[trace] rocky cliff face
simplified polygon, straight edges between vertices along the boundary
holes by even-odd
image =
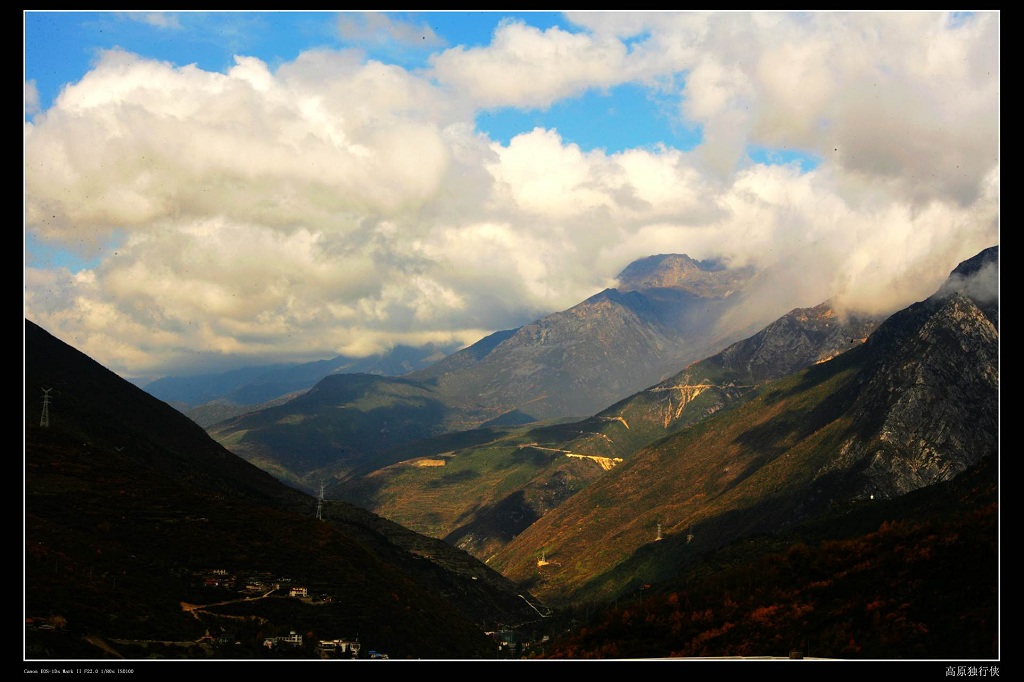
[[[846,316],[839,314],[828,301],[812,308],[795,309],[756,334],[727,348],[705,362],[710,366],[717,366],[728,371],[739,381],[754,383],[783,376],[807,366],[828,360],[864,342],[882,320],[881,316],[852,315]]]
[[[997,454],[999,439],[999,351],[997,286],[998,276],[998,246],[959,266],[934,296],[892,316],[870,340],[866,349],[873,359],[853,414],[857,429],[843,444],[839,455],[830,467],[854,478],[862,496],[892,497],[957,475],[986,456]]]

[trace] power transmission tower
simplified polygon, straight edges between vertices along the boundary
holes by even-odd
[[[325,483],[321,482],[318,499],[317,501],[316,518],[319,520],[323,520],[322,514],[322,510],[324,499],[324,484]]]
[[[52,388],[48,389],[43,389],[43,407],[40,422],[41,427],[49,427],[49,394]]]

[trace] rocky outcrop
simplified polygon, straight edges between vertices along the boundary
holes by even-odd
[[[956,476],[984,457],[997,454],[999,442],[999,362],[998,301],[993,283],[998,281],[998,246],[959,266],[935,295],[892,316],[868,342],[871,364],[864,374],[864,385],[853,413],[855,432],[843,444],[839,456],[828,467],[855,477],[861,496],[891,497]]]

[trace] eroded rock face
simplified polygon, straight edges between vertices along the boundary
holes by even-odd
[[[845,442],[830,469],[858,477],[862,496],[893,497],[955,476],[985,456],[998,454],[999,428],[999,343],[998,326],[998,247],[993,247],[958,267],[935,295],[894,315],[882,325],[867,343],[874,362],[864,376],[865,384],[854,411],[855,433]]]
[[[810,365],[826,361],[864,342],[882,320],[882,316],[843,316],[837,313],[828,301],[812,308],[795,309],[756,334],[727,348],[706,362],[725,368],[740,381],[757,382],[781,377]]]

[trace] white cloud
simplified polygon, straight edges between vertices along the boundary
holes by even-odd
[[[398,342],[472,340],[569,306],[604,288],[630,260],[671,251],[763,267],[772,294],[751,307],[759,319],[834,297],[851,308],[889,309],[929,296],[958,261],[998,242],[998,14],[981,14],[953,28],[941,13],[693,14],[657,13],[571,15],[581,32],[503,24],[488,47],[440,51],[424,75],[365,58],[358,51],[309,51],[274,69],[254,57],[240,57],[226,74],[181,68],[118,51],[106,52],[89,73],[25,126],[25,225],[38,242],[101,258],[97,266],[80,271],[26,269],[25,315],[119,372],[146,375],[183,367],[199,358],[305,359],[379,350]],[[471,123],[478,107],[544,107],[566,97],[627,82],[677,90],[681,120],[702,126],[705,141],[689,153],[666,147],[607,153],[567,144],[554,129],[536,128],[500,145],[475,131]],[[748,143],[804,151],[822,159],[815,171],[749,163]],[[390,35],[415,36],[383,14],[360,19]],[[33,106],[32,85],[26,81],[26,113]]]
[[[618,40],[577,33],[571,33],[555,27],[543,31],[523,23],[506,22],[497,29],[489,46],[477,48],[455,47],[432,57],[433,75],[443,86],[471,99],[477,106],[484,108],[507,106],[545,108],[560,99],[577,95],[588,89],[609,87],[625,81],[626,49]]]
[[[113,229],[147,229],[156,222],[191,215],[223,214],[284,229],[310,223],[322,229],[345,229],[337,214],[347,210],[394,211],[427,200],[436,190],[449,160],[437,125],[401,113],[422,99],[423,89],[398,70],[378,65],[352,65],[339,55],[326,66],[313,54],[273,77],[261,61],[243,57],[227,75],[207,73],[193,67],[177,68],[113,51],[79,83],[64,90],[54,106],[26,133],[27,222],[46,236],[75,231],[77,239],[105,241]],[[332,87],[322,88],[304,74],[312,62],[333,76]]]

